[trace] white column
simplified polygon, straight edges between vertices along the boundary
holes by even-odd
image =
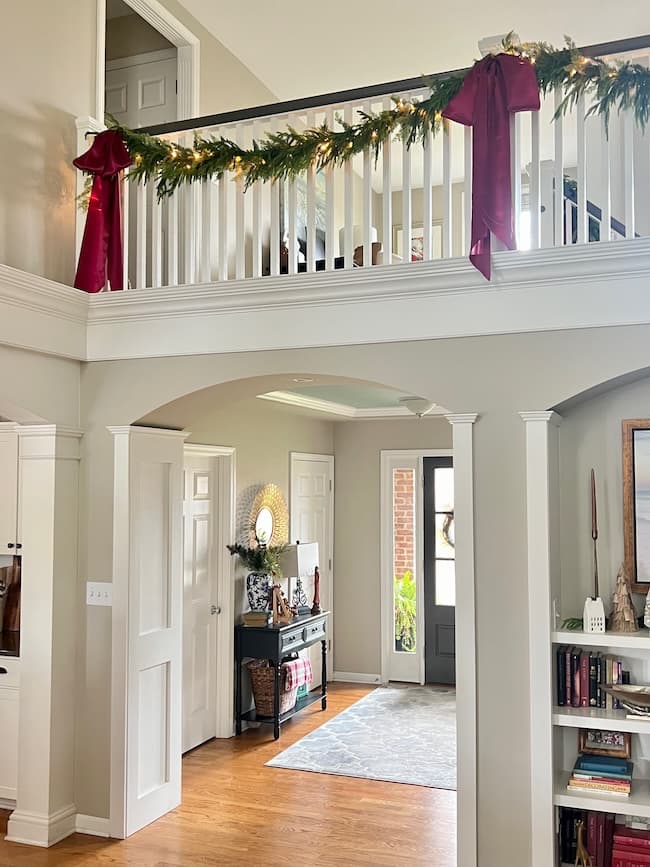
[[[457,704],[457,857],[459,867],[477,867],[477,743],[476,720],[476,665],[474,535],[473,426],[478,417],[475,413],[446,415],[453,431],[454,481],[455,494],[456,608],[456,682]]]
[[[558,509],[557,491],[559,476],[558,460],[560,416],[550,411],[519,413],[526,426],[527,549],[528,553],[528,607],[529,613],[530,719],[531,805],[532,828],[531,843],[531,867],[546,867],[553,862],[555,835],[553,799],[553,777],[552,708],[553,704],[551,631],[555,628],[552,613],[552,600],[557,594],[555,583],[558,577],[557,563]]]
[[[31,425],[19,427],[19,497],[22,527],[21,640],[20,666],[21,670],[17,800],[16,808],[9,818],[7,840],[48,847],[75,831],[74,778],[75,638],[77,583],[78,473],[80,431],[52,425]]]

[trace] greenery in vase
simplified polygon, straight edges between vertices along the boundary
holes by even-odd
[[[281,577],[280,563],[281,557],[287,547],[285,544],[273,546],[257,545],[253,547],[249,547],[236,543],[227,547],[231,555],[238,555],[244,566],[251,572],[270,574],[277,577]]]
[[[401,649],[411,653],[415,650],[416,634],[416,584],[410,569],[401,577],[395,576],[394,583],[395,642],[401,644]]]
[[[583,619],[576,617],[566,618],[562,623],[562,629],[572,631],[579,630],[583,630]]]

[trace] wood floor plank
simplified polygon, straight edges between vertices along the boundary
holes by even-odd
[[[321,712],[317,703],[283,726],[280,741],[273,741],[269,726],[247,731],[239,738],[211,741],[186,756],[183,761],[183,805],[123,842],[75,834],[48,851],[0,841],[0,867],[85,867],[89,865],[123,865],[129,867],[204,867],[210,865],[233,867],[411,867],[455,867],[456,792],[263,766],[269,759],[371,691],[372,687],[333,683],[329,695],[327,711]],[[0,811],[0,831],[6,833],[7,812]]]

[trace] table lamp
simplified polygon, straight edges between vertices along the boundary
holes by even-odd
[[[317,567],[319,563],[319,556],[318,543],[314,542],[303,543],[297,542],[296,544],[287,546],[281,557],[280,567],[283,575],[291,580],[293,591],[290,595],[291,605],[296,607],[299,616],[311,613],[302,581],[308,578],[313,579]]]

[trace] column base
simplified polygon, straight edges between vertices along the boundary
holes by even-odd
[[[9,818],[8,825],[7,841],[37,846],[46,848],[51,846],[75,832],[76,818],[76,806],[71,804],[50,815],[24,811],[14,811]]]

